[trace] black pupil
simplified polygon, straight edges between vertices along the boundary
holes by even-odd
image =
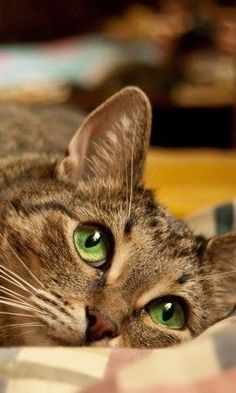
[[[85,241],[85,247],[88,248],[94,247],[99,244],[100,240],[101,240],[101,236],[99,232],[97,231],[92,234],[93,235],[88,236],[86,240]]]
[[[174,307],[173,303],[166,303],[164,306],[163,314],[162,315],[163,321],[167,321],[171,319],[174,315],[175,311],[175,307]]]

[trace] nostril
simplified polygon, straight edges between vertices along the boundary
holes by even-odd
[[[89,327],[91,327],[95,325],[97,320],[96,315],[92,312],[94,311],[90,310],[88,306],[86,306],[86,319],[87,317]]]
[[[101,340],[105,338],[113,338],[113,332],[109,330],[108,330],[106,331],[105,331],[100,335],[98,339]]]
[[[92,315],[88,315],[87,317],[89,324],[90,328],[91,327],[95,325],[97,320],[96,316]]]
[[[114,332],[115,331],[108,330],[104,332],[104,336],[108,338],[113,338]]]
[[[117,334],[117,327],[115,323],[103,315],[100,311],[93,309],[89,309],[89,307],[86,307],[86,314],[88,322],[87,333],[87,337],[88,341],[96,341],[100,340],[104,338],[112,338],[116,336]]]

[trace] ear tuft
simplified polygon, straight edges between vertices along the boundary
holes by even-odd
[[[57,164],[56,169],[57,176],[59,180],[64,181],[70,179],[70,182],[74,182],[78,180],[77,179],[76,173],[77,174],[79,170],[78,164],[79,164],[78,160],[74,157],[72,156],[68,156],[63,159],[63,161]]]

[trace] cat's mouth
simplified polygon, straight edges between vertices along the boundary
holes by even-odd
[[[85,339],[83,341],[81,338],[77,340],[71,339],[68,336],[68,339],[66,339],[59,337],[54,337],[51,335],[47,335],[47,339],[51,340],[47,342],[47,345],[52,346],[72,347],[77,347],[88,346]]]
[[[85,346],[94,347],[112,348],[116,348],[120,347],[120,336],[110,339],[108,338],[104,338],[100,340],[92,342],[85,343]]]

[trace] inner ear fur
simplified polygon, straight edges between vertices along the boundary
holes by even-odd
[[[57,175],[61,180],[68,181],[77,182],[81,180],[87,181],[95,178],[106,180],[110,178],[124,182],[124,179],[132,179],[134,186],[142,182],[144,164],[146,153],[149,143],[151,127],[151,107],[148,99],[144,92],[135,87],[128,87],[123,89],[106,101],[88,116],[84,121],[81,126],[72,139],[67,149],[67,154],[58,164],[56,169]]]

